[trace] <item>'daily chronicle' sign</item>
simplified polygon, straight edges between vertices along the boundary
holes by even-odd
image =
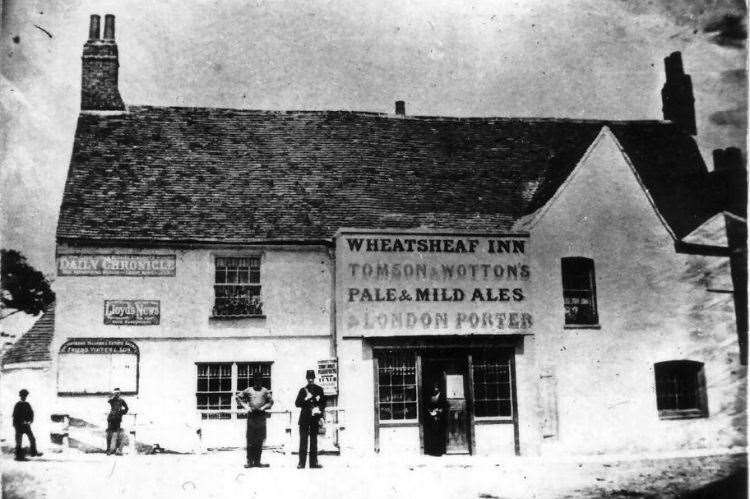
[[[57,259],[57,270],[59,276],[175,276],[176,268],[176,255],[142,254],[76,254],[74,255],[59,255]]]
[[[342,231],[336,241],[337,288],[340,332],[345,336],[444,334],[488,334],[493,333],[516,334],[531,333],[533,321],[530,311],[529,290],[531,271],[528,261],[529,239],[526,235],[475,236],[414,233],[362,233]]]
[[[104,305],[104,324],[109,325],[158,325],[160,320],[160,301],[156,300],[105,300]]]

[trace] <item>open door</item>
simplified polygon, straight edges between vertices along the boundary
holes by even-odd
[[[427,391],[437,385],[441,395],[439,405],[443,415],[437,423],[434,418],[430,418],[430,409],[436,406],[434,398],[431,400],[432,393],[428,391],[424,398],[423,413],[425,417],[423,421],[424,448],[426,454],[438,455],[447,454],[470,454],[470,439],[469,435],[470,425],[467,400],[467,364],[464,359],[447,358],[449,359],[423,359],[423,385]]]
[[[446,454],[470,454],[468,430],[469,432],[469,420],[467,408],[466,393],[466,376],[465,372],[456,372],[454,370],[445,372],[446,397],[448,404],[448,409],[446,417]]]

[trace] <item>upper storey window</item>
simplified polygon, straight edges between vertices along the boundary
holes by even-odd
[[[263,315],[261,297],[260,272],[260,257],[217,257],[215,261],[215,300],[212,314],[217,317],[244,317],[259,316]]]
[[[580,257],[568,257],[561,259],[563,292],[566,325],[598,325],[598,320],[594,267],[594,261],[588,258]]]

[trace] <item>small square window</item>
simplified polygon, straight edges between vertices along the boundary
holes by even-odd
[[[682,419],[708,417],[707,399],[703,363],[687,360],[677,360],[657,363],[655,367],[657,407],[660,419]]]

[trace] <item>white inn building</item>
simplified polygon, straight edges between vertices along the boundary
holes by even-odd
[[[125,423],[139,444],[184,452],[244,445],[244,422],[231,395],[247,386],[254,372],[262,373],[276,400],[266,445],[295,449],[295,396],[307,369],[315,369],[330,398],[324,449],[345,457],[371,453],[417,455],[425,452],[424,417],[428,388],[437,382],[447,395],[450,408],[444,437],[448,454],[527,455],[618,453],[745,446],[746,248],[744,159],[739,149],[718,150],[709,170],[696,145],[692,89],[678,52],[665,59],[664,120],[621,121],[530,118],[409,116],[400,100],[394,114],[334,111],[276,111],[138,106],[120,99],[113,17],[108,15],[101,40],[98,16],[94,16],[83,54],[82,102],[57,230],[56,305],[42,341],[21,343],[5,358],[6,386],[28,383],[41,420],[66,414],[73,423],[105,427],[106,393],[118,385],[134,414]]]

